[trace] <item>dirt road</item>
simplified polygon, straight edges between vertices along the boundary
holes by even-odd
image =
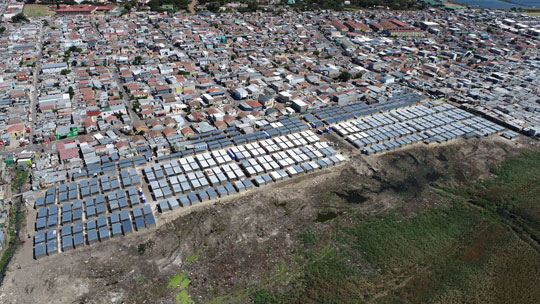
[[[197,13],[195,11],[195,8],[198,3],[198,1],[197,0],[193,0],[193,2],[192,0],[188,6],[188,9],[189,13],[193,14]]]

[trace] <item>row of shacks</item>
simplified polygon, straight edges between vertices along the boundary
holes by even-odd
[[[299,132],[309,128],[299,118],[282,116],[275,122],[270,123],[263,120],[258,122],[260,123],[259,130],[246,134],[241,133],[236,127],[231,127],[224,130],[217,130],[194,135],[188,138],[179,138],[175,141],[174,138],[168,138],[171,145],[176,147],[177,152],[157,157],[157,161],[164,161],[170,159],[176,159],[204,152],[211,152],[250,142],[259,141],[267,138]],[[123,169],[132,168],[145,165],[149,162],[155,159],[150,145],[146,145],[137,148],[138,155],[134,157],[121,159],[117,156],[115,157],[102,157],[98,163],[85,166],[70,176],[73,180],[88,178],[98,175],[113,175]]]
[[[171,154],[161,156],[156,159],[159,161],[163,161],[185,157],[205,152],[211,152],[249,143],[284,135],[296,133],[309,129],[310,128],[297,117],[289,117],[283,116],[278,118],[278,121],[271,123],[263,120],[259,122],[258,130],[247,134],[241,133],[237,128],[233,127],[222,130],[218,130],[195,135],[187,139],[183,138],[182,141],[176,142],[179,151]]]
[[[219,198],[245,191],[257,186],[261,186],[331,166],[345,161],[344,157],[336,152],[327,142],[319,142],[319,138],[311,132],[307,131],[300,132],[234,147],[228,150],[229,159],[226,164],[221,166],[217,165],[209,169],[202,171],[190,172],[186,174],[167,176],[162,180],[162,185],[167,187],[175,183],[169,180],[176,178],[182,178],[182,182],[192,186],[180,187],[183,191],[179,193],[171,193],[170,196],[156,197],[159,201],[158,207],[162,212],[192,205],[208,200]],[[236,173],[232,179],[228,174],[224,174],[225,178],[212,180],[212,177],[218,175],[222,172],[227,172],[231,166],[235,166]],[[207,178],[209,182],[201,183],[199,178]],[[159,166],[155,166],[151,169],[163,170]],[[194,160],[202,159],[195,156]],[[161,186],[156,182],[156,188]],[[239,166],[233,161],[238,161]],[[169,181],[167,186],[167,177]]]
[[[287,164],[278,153],[288,151],[285,157],[290,158],[290,163],[297,163],[303,160],[311,160],[325,155],[309,144],[318,142],[318,137],[309,131],[302,132],[285,135],[237,146],[231,148],[197,154],[176,160],[168,161],[151,166],[146,166],[143,170],[145,176],[150,185],[150,189],[156,199],[166,198],[171,195],[175,195],[179,193],[184,193],[211,185],[213,186],[253,175],[262,170],[268,171],[273,169],[284,168]],[[252,162],[257,162],[255,169],[246,162],[247,158]],[[328,154],[327,147],[321,147],[326,154]],[[280,158],[272,159],[272,153]],[[239,161],[241,165],[237,165],[235,161]],[[261,166],[265,168],[260,170]]]
[[[337,123],[331,126],[334,131],[344,137],[352,144],[367,154],[389,151],[393,149],[420,142],[430,143],[435,142],[442,143],[453,139],[479,137],[493,134],[503,131],[503,127],[451,105],[440,101],[434,101],[421,104],[413,104],[400,108],[394,108],[385,112],[380,112]]]
[[[58,224],[67,224],[82,220],[83,216],[87,219],[95,217],[108,212],[116,212],[114,211],[129,209],[142,203],[144,204],[146,201],[143,194],[135,186],[127,188],[127,194],[124,189],[120,189],[108,192],[105,194],[99,194],[94,197],[87,197],[83,200],[77,199],[71,202],[64,202],[61,206],[61,214],[59,214],[59,205],[55,205],[36,207],[37,211],[35,229],[37,231],[51,227],[55,227]]]
[[[178,167],[174,165],[174,161],[159,169],[151,165],[151,171],[145,168],[144,172],[147,179],[152,179],[150,189],[155,197],[164,197],[168,196],[167,187],[174,193],[182,193],[178,198],[182,205],[186,205],[186,199],[191,203],[243,191],[255,186],[236,162],[243,159],[270,152],[262,148],[271,147],[272,153],[318,141],[318,137],[310,132],[299,133],[308,127],[297,118],[281,118],[280,121],[262,126],[262,131],[246,134],[227,134],[234,144],[227,148],[216,149],[216,144],[199,146],[201,153],[194,154],[194,150],[169,155],[168,157],[157,159],[159,161],[185,155],[177,161]],[[100,168],[86,168],[77,176],[72,176],[77,182],[49,188],[44,196],[36,199],[36,208],[46,207],[46,217],[39,217],[39,235],[56,229],[58,224],[77,226],[84,222],[86,240],[82,243],[89,244],[98,239],[108,239],[104,227],[97,224],[104,221],[99,218],[106,218],[113,236],[118,234],[118,225],[113,225],[114,218],[109,217],[118,209],[120,213],[137,211],[134,201],[140,202],[139,198],[133,199],[138,195],[145,201],[142,191],[130,186],[139,184],[140,180],[134,166],[146,164],[153,158],[146,154],[135,158],[120,160],[113,166],[108,163]],[[61,236],[61,248],[67,250],[80,245],[77,227],[71,235]],[[332,154],[333,161],[325,158],[318,166],[315,161],[310,165],[305,164],[306,172],[312,169],[338,163],[345,159]],[[292,171],[297,173],[303,171],[297,168],[286,171],[282,169],[268,174],[270,180],[277,180],[289,177]],[[46,242],[36,242],[35,256],[40,257],[51,251],[46,244],[50,241],[45,237]],[[65,208],[60,221],[56,204],[64,203]],[[120,170],[120,181],[115,174],[114,166]],[[151,221],[144,217],[146,224],[156,222],[151,214]],[[167,185],[162,181],[159,177],[167,177]],[[79,221],[79,214],[85,217],[86,221]],[[223,141],[215,136],[207,139]],[[79,198],[85,202],[80,209]],[[123,187],[128,187],[128,196],[124,192]],[[71,209],[65,203],[72,200]],[[122,226],[122,234],[127,228],[127,224]],[[50,240],[52,249],[56,241]],[[239,150],[235,144],[243,144]],[[94,177],[85,180],[91,173]],[[137,217],[133,216],[136,228]],[[267,140],[273,136],[272,142]],[[182,187],[187,183],[190,187]],[[180,174],[179,165],[182,169]],[[100,174],[111,174],[98,176]]]
[[[140,185],[141,181],[136,169],[132,168],[129,169],[121,170],[120,181],[117,176],[104,175],[97,177],[93,177],[89,179],[83,179],[76,182],[71,182],[67,184],[62,184],[58,186],[52,186],[47,189],[44,197],[38,197],[35,202],[35,207],[37,208],[57,203],[61,203],[105,193],[118,190],[122,187],[127,188],[131,186],[136,186]]]
[[[346,160],[342,155],[337,154],[330,157],[326,157],[313,161],[308,161],[295,165],[290,166],[284,169],[279,169],[240,180],[229,182],[211,187],[204,188],[181,194],[176,197],[171,197],[161,200],[158,205],[161,212],[177,209],[177,208],[191,206],[205,201],[224,197],[243,192],[257,186],[261,186],[300,175],[312,172],[316,170],[336,165]]]
[[[90,245],[100,241],[102,242],[108,240],[112,237],[118,237],[129,234],[134,231],[139,231],[155,226],[156,222],[150,205],[146,205],[133,207],[132,210],[124,210],[100,215],[95,218],[88,219],[84,222],[78,221],[71,224],[63,224],[59,231],[56,226],[52,228],[37,231],[34,237],[34,258],[37,259],[55,254],[60,251],[65,252],[86,245]]]
[[[386,101],[372,105],[368,105],[360,101],[343,106],[335,105],[314,110],[308,115],[304,115],[304,118],[312,127],[317,128],[326,125],[330,125],[360,117],[368,116],[374,114],[414,105],[421,101],[426,100],[425,96],[409,90],[406,90],[396,93]]]
[[[150,206],[146,201],[141,188],[137,188],[134,184],[140,184],[140,178],[135,169],[121,171],[121,184],[116,177],[103,176],[80,181],[78,185],[74,182],[56,187],[50,187],[46,192],[44,197],[39,197],[35,203],[37,213],[35,226],[36,232],[34,239],[34,255],[36,259],[62,251],[67,251],[82,246],[137,231],[154,226],[156,222]],[[81,198],[66,202],[61,199],[64,193],[77,192],[78,187],[81,191]],[[96,187],[99,191],[90,192],[95,196],[84,196],[82,189]],[[59,227],[61,232],[57,239],[55,236]],[[133,185],[124,189],[125,185]],[[104,189],[111,189],[105,193]],[[111,181],[116,180],[116,184]],[[109,184],[110,188],[105,185]]]

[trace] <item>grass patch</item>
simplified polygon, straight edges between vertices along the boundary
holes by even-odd
[[[301,233],[299,233],[299,237],[300,239],[303,243],[305,245],[314,244],[317,239],[317,237],[316,232],[310,229],[307,229]]]
[[[17,244],[18,236],[18,232],[21,228],[24,215],[22,211],[17,212],[17,209],[20,208],[20,203],[16,203],[10,208],[9,215],[9,220],[7,234],[8,242],[5,246],[5,248],[0,259],[0,284],[2,283],[7,266],[16,248]]]
[[[29,174],[29,170],[25,170],[25,171],[18,169],[17,168],[16,175],[16,176],[11,185],[11,191],[14,193],[20,190],[21,186],[25,183],[27,179]]]
[[[32,4],[26,4],[24,7],[23,12],[26,16],[31,17],[38,17],[51,16],[56,15],[54,11],[50,9],[48,5]]]
[[[507,159],[498,167],[492,169],[493,173],[497,175],[496,179],[483,181],[474,183],[470,183],[462,189],[457,189],[436,185],[436,188],[452,194],[459,196],[480,207],[490,216],[506,222],[516,229],[522,231],[540,245],[540,205],[538,201],[540,193],[540,153],[527,152],[523,152],[520,156]]]
[[[346,236],[351,238],[349,242],[355,249],[359,250],[367,261],[383,268],[389,268],[398,266],[402,267],[421,262],[422,260],[451,246],[455,240],[471,230],[479,220],[478,215],[462,205],[457,205],[447,209],[440,209],[424,212],[411,219],[404,219],[396,213],[370,218],[366,220],[360,220],[353,228],[344,228]]]
[[[390,280],[393,285],[399,276],[410,273],[418,264],[429,268],[429,281],[423,276],[418,276],[418,280],[430,282],[429,288],[414,296],[410,300],[424,300],[446,291],[463,287],[471,276],[482,266],[471,267],[472,262],[476,265],[478,261],[470,262],[454,254],[456,246],[464,237],[472,233],[477,226],[484,221],[477,211],[472,210],[462,203],[446,209],[438,209],[425,211],[412,218],[404,218],[395,212],[365,219],[355,216],[353,225],[340,227],[332,242],[321,249],[309,249],[301,251],[301,269],[298,275],[289,286],[289,291],[281,293],[272,292],[265,288],[258,289],[250,296],[253,303],[356,303],[360,298],[363,302],[371,300],[377,295],[365,290],[364,284],[367,286]],[[307,230],[298,236],[303,243],[312,244],[312,233]],[[364,273],[366,267],[363,262],[378,270],[370,275]],[[389,294],[388,301],[392,302],[403,296],[399,294]],[[317,238],[318,242],[328,238]]]
[[[309,227],[298,235],[302,247],[299,251],[299,269],[285,289],[275,290],[269,285],[264,285],[252,292],[250,298],[253,303],[351,303],[366,302],[389,303],[422,303],[426,302],[457,303],[531,303],[540,297],[540,252],[519,237],[520,230],[534,238],[539,234],[540,205],[537,199],[540,195],[540,153],[524,153],[519,157],[507,159],[502,165],[494,169],[498,177],[489,181],[470,181],[460,190],[437,184],[431,184],[442,197],[452,202],[450,207],[424,210],[413,217],[406,218],[394,211],[366,218],[354,216],[331,232],[331,237],[319,233],[315,234]],[[323,192],[322,199],[331,200],[329,192]]]

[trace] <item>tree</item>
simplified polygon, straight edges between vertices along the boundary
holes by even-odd
[[[122,114],[118,112],[114,112],[113,114],[117,119],[121,120],[122,116]]]
[[[29,22],[29,20],[23,13],[19,13],[17,14],[11,18],[11,20],[13,23],[28,22]]]
[[[352,77],[350,73],[346,72],[341,72],[339,76],[338,77],[339,80],[343,82],[345,82],[351,79],[351,77]]]
[[[221,5],[217,2],[211,2],[206,5],[206,9],[212,12],[217,13],[220,9]]]
[[[319,56],[320,54],[321,53],[317,50],[313,51],[313,53],[314,56]]]
[[[71,85],[68,89],[68,93],[70,97],[70,99],[72,99],[75,93],[73,88]]]
[[[82,52],[82,49],[78,47],[74,46],[71,46],[68,50],[69,53],[75,52],[80,53]]]
[[[142,57],[140,56],[136,56],[134,61],[135,65],[140,65],[142,62]]]
[[[0,34],[4,33],[6,30],[7,29],[3,26],[1,26],[0,29]]]
[[[61,71],[61,75],[65,75],[63,76],[70,74],[71,72],[72,71],[68,69],[64,69],[62,70]]]

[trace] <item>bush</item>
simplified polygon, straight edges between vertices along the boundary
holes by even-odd
[[[11,18],[11,20],[13,23],[28,22],[29,22],[29,20],[23,13],[19,13],[17,14]]]

